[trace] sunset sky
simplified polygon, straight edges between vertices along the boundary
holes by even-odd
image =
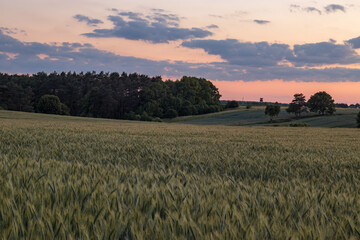
[[[184,0],[180,1],[168,0],[65,0],[61,1],[49,0],[0,0],[0,72],[13,73],[24,73],[73,71],[136,72],[152,76],[161,75],[165,79],[177,79],[184,75],[202,77],[212,81],[218,87],[223,99],[252,100],[258,101],[261,96],[267,101],[289,102],[295,93],[303,93],[308,98],[317,91],[324,90],[331,94],[336,102],[356,103],[360,101],[360,2],[356,0],[331,1],[327,0],[310,1],[300,0],[254,0],[250,1],[228,0]]]

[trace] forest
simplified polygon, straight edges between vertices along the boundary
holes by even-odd
[[[77,73],[73,72],[61,73],[54,72],[49,74],[42,72],[32,75],[11,75],[0,72],[0,108],[10,110],[30,112],[38,112],[88,117],[155,121],[164,118],[170,118],[181,116],[201,114],[221,111],[223,107],[219,100],[221,96],[217,88],[208,80],[201,78],[183,76],[180,80],[173,81],[169,80],[163,81],[160,76],[152,77],[136,73],[126,74],[97,72]]]

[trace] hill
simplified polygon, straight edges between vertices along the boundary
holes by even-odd
[[[192,116],[182,117],[171,120],[173,122],[188,124],[205,125],[216,125],[239,126],[269,126],[273,125],[282,126],[287,126],[292,123],[305,123],[314,127],[324,127],[335,128],[339,127],[344,128],[356,128],[356,116],[360,109],[350,109],[338,108],[335,114],[331,116],[319,116],[313,113],[303,114],[302,118],[297,119],[292,115],[288,114],[285,110],[287,108],[282,108],[278,117],[276,117],[274,123],[269,123],[269,118],[264,113],[265,107],[261,106],[253,107],[250,110],[243,106],[239,107],[239,108],[212,114],[207,114],[196,116]]]
[[[21,239],[203,239],[355,239],[359,237],[360,201],[358,174],[360,170],[360,135],[358,129],[299,128],[280,127],[209,126],[112,120],[0,111],[0,239]]]

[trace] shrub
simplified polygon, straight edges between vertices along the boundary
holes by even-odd
[[[207,110],[208,114],[209,113],[219,112],[220,110],[220,105],[210,105]]]
[[[151,120],[154,122],[162,122],[162,120],[158,117],[156,117]]]
[[[228,101],[225,107],[226,108],[235,108],[239,107],[239,103],[237,101],[233,100],[232,101]]]
[[[124,114],[124,119],[131,120],[140,120],[141,118],[141,116],[140,115],[135,113],[136,112],[131,111]]]
[[[141,115],[140,120],[143,121],[151,121],[154,119],[152,117],[147,114],[148,113],[144,111]]]
[[[292,123],[288,125],[291,127],[309,127],[312,126],[306,123]]]
[[[51,114],[61,114],[62,112],[62,108],[61,103],[58,97],[54,95],[43,95],[40,99],[38,103],[37,108],[38,112],[42,113]]]
[[[251,105],[247,105],[246,108],[246,109],[250,109],[252,106]]]
[[[70,115],[70,110],[65,104],[61,103],[61,110],[60,114],[63,115]]]
[[[168,109],[165,114],[164,117],[167,118],[174,118],[178,116],[178,114],[176,110],[172,109]]]

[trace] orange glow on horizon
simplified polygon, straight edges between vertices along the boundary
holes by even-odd
[[[249,82],[239,81],[211,81],[218,88],[223,100],[230,100],[259,101],[260,98],[264,98],[264,102],[273,102],[288,103],[292,101],[294,93],[303,93],[308,100],[311,95],[319,91],[325,91],[332,96],[336,103],[344,103],[351,104],[360,102],[360,82],[300,82],[292,81],[273,80],[269,81],[253,81]]]

